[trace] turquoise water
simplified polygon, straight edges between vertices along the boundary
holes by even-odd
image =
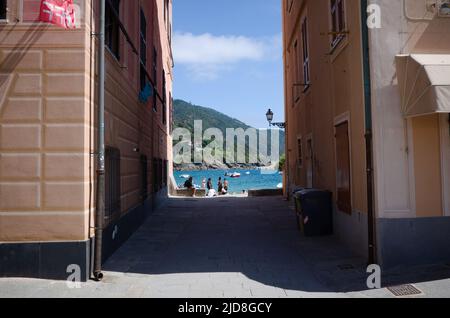
[[[194,177],[194,185],[201,185],[203,178],[212,178],[213,186],[217,189],[218,178],[222,176],[222,181],[226,178],[229,182],[229,193],[242,193],[242,191],[268,189],[276,189],[279,184],[282,183],[282,175],[277,172],[272,172],[268,175],[266,170],[263,175],[260,170],[208,170],[204,171],[175,171],[174,174],[176,181],[178,185],[183,185],[186,180],[180,176],[187,175]],[[241,178],[235,178],[225,177],[226,172],[230,173],[237,172],[241,173]]]

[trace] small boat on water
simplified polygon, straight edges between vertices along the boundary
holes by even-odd
[[[250,175],[251,173],[250,172],[246,172],[246,175]]]
[[[231,173],[227,172],[225,175],[225,177],[237,178],[241,177],[241,174],[237,172]]]
[[[282,189],[283,188],[283,184],[281,183],[280,182],[277,186],[278,189]]]
[[[190,175],[188,175],[184,174],[184,175],[179,176],[184,179],[189,179],[190,177]]]

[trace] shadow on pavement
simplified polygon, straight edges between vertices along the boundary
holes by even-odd
[[[241,273],[251,280],[266,285],[288,290],[311,292],[347,292],[367,290],[366,280],[368,276],[364,259],[357,257],[340,245],[334,237],[312,238],[304,238],[298,231],[294,212],[280,197],[262,198],[170,199],[163,207],[156,211],[132,238],[104,264],[107,271],[151,275],[186,274],[195,273],[213,275],[219,273]],[[416,269],[398,269],[384,273],[383,286],[438,280],[450,277],[450,266],[438,265],[422,267],[419,273]]]

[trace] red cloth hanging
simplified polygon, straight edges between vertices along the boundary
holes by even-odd
[[[75,10],[73,0],[41,0],[40,15],[39,21],[48,23],[52,24],[68,29],[72,29],[76,28],[75,19]]]

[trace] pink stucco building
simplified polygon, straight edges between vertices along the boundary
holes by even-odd
[[[38,22],[40,0],[1,0],[0,5],[0,276],[26,276],[48,278],[65,278],[67,266],[71,264],[80,265],[83,280],[89,278],[92,259],[92,239],[94,235],[95,208],[97,111],[96,102],[98,77],[96,62],[96,25],[98,21],[98,0],[74,0],[78,6],[77,29],[67,30]],[[152,210],[167,194],[167,177],[171,172],[171,155],[168,149],[171,144],[172,84],[171,22],[172,0],[107,1],[105,106],[106,128],[106,207],[103,252],[104,260],[139,226]],[[145,102],[139,100],[139,94],[146,83],[145,73],[149,75],[154,94]]]

